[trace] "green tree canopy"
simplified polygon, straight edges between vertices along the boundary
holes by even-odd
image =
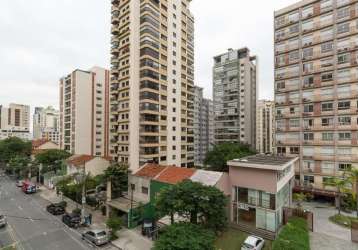
[[[173,224],[167,227],[159,239],[155,242],[153,250],[207,250],[214,250],[215,235],[209,230],[204,229],[198,225],[187,223],[179,223],[177,224]]]
[[[173,219],[173,215],[177,213],[181,216],[188,219],[192,224],[200,224],[209,229],[218,232],[224,229],[226,225],[226,213],[227,199],[223,193],[215,187],[205,186],[203,184],[187,180],[178,184],[162,190],[158,196],[156,206],[159,216],[170,215]]]
[[[128,190],[128,178],[129,170],[128,165],[119,163],[115,163],[113,164],[112,164],[105,170],[104,175],[104,179],[107,181],[111,181],[112,189],[112,198],[115,198],[121,195],[123,192]]]
[[[58,171],[62,169],[63,160],[64,160],[71,156],[71,154],[66,151],[57,149],[50,149],[42,152],[36,155],[35,158],[37,162],[43,165],[43,167],[42,172],[45,173],[51,171],[57,172]]]
[[[32,149],[32,145],[30,141],[25,141],[19,138],[15,137],[11,137],[0,141],[0,161],[4,163],[9,163],[11,159],[18,156],[23,157],[29,157],[31,154]]]
[[[245,157],[257,153],[253,150],[247,145],[240,144],[234,143],[222,143],[224,144],[220,144],[216,145],[212,151],[208,152],[204,162],[208,169],[214,171],[228,172],[229,168],[228,170],[227,161],[229,161],[235,159]]]

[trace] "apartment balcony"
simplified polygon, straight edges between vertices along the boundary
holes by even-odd
[[[119,33],[119,26],[117,25],[112,25],[111,30],[111,34],[114,35],[118,35]]]

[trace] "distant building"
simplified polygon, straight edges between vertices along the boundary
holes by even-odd
[[[77,70],[60,79],[60,147],[65,150],[73,154],[83,155],[104,156],[108,156],[109,152],[109,106],[109,71],[99,67],[92,67],[89,71]]]
[[[194,149],[195,153],[194,157],[195,165],[199,166],[203,165],[207,152],[213,148],[214,140],[214,123],[213,104],[212,100],[207,99],[203,98],[203,88],[196,86],[195,85],[194,104]]]
[[[35,110],[33,117],[33,139],[44,139],[49,140],[57,144],[59,144],[59,129],[60,122],[59,115],[59,111],[54,109],[53,107],[41,108],[43,107],[36,107]]]
[[[30,140],[31,136],[29,126],[30,128],[30,106],[26,105],[18,104],[10,104],[8,108],[0,105],[0,140],[5,139],[11,137],[17,137],[26,140]]]
[[[274,107],[274,102],[265,100],[259,100],[257,105],[256,128],[257,128],[256,135],[256,148],[257,152],[262,153],[273,153],[273,142],[274,136],[273,129],[274,115],[273,117]]]
[[[215,122],[215,143],[232,142],[248,144],[255,150],[256,136],[256,114],[257,90],[257,56],[251,56],[248,47],[236,50],[229,49],[226,53],[214,57],[213,78],[213,94]]]

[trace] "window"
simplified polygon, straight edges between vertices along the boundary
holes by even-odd
[[[351,125],[351,117],[338,117],[338,123],[340,126]]]
[[[321,150],[321,154],[324,155],[330,155],[328,156],[334,155],[334,147],[322,147]]]
[[[323,43],[321,46],[321,53],[325,53],[333,51],[333,42],[331,41],[329,42]]]
[[[305,174],[304,178],[304,182],[308,184],[314,184],[314,176],[306,176]]]
[[[307,59],[313,57],[313,48],[305,48],[304,50],[303,48],[302,55],[303,59]]]
[[[346,7],[345,7],[337,10],[337,19],[342,19],[350,16],[350,6]]]
[[[321,121],[321,125],[324,126],[332,126],[333,124],[333,118],[322,118]]]
[[[304,113],[306,113],[313,112],[313,105],[311,104],[307,105],[304,105]]]
[[[323,103],[321,104],[321,108],[323,112],[328,111],[333,111],[333,103],[331,102],[327,103]]]
[[[340,54],[339,53],[338,58],[337,61],[338,59],[338,64],[342,64],[347,63],[350,61],[350,54],[346,53],[344,54]]]
[[[338,148],[338,155],[345,156],[351,156],[352,152],[352,148]]]
[[[332,174],[334,173],[334,169],[335,165],[333,162],[322,162],[321,166],[322,170],[322,173],[325,174]]]
[[[314,82],[314,76],[304,76],[303,82],[303,86],[306,87],[308,87],[313,86]]]
[[[341,141],[347,140],[351,140],[351,133],[349,132],[339,132],[338,135],[338,139]]]
[[[350,163],[338,163],[338,170],[341,171],[347,171],[351,170],[352,166],[352,164]]]
[[[349,23],[345,23],[337,24],[337,33],[340,34],[348,32],[350,27],[350,23],[348,22]]]
[[[338,110],[345,110],[350,109],[350,101],[342,101],[338,102]]]
[[[304,133],[304,140],[306,141],[310,141],[314,140],[314,133]]]
[[[326,132],[322,133],[322,140],[325,141],[333,141],[334,137],[334,133],[332,132]]]
[[[299,154],[299,147],[290,147],[290,154]]]
[[[333,78],[333,73],[331,72],[325,72],[327,73],[322,73],[321,75],[321,79],[323,82],[327,81],[331,81]]]
[[[142,193],[148,195],[148,188],[146,187],[142,187]]]
[[[300,127],[300,123],[299,119],[291,119],[289,122],[290,129],[291,128],[295,128]]]

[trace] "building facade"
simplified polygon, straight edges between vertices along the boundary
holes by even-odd
[[[231,142],[249,144],[254,150],[256,147],[256,119],[257,85],[257,58],[254,56],[250,56],[250,51],[246,48],[235,50],[229,49],[229,51],[221,55],[214,57],[213,80],[213,93],[215,124],[215,143]]]
[[[256,136],[256,148],[257,152],[262,153],[273,153],[273,143],[274,135],[273,131],[274,121],[274,102],[266,100],[259,100],[257,104],[256,129],[257,127]]]
[[[309,190],[318,195],[335,196],[328,186],[322,184],[334,176],[342,176],[344,171],[358,165],[357,114],[358,80],[357,55],[358,42],[357,35],[358,29],[357,25],[358,9],[358,1],[340,0],[304,0],[275,12],[275,85],[276,119],[276,147],[279,154],[300,155],[300,167],[296,173],[296,182],[298,190]]]
[[[98,67],[92,67],[89,71],[77,70],[60,79],[60,148],[72,153],[72,154],[98,156],[108,156],[109,152],[109,70]]]
[[[208,99],[203,98],[203,88],[195,86],[194,103],[194,149],[195,153],[194,158],[195,166],[202,166],[208,151],[212,150],[214,143],[214,122],[213,105],[213,101]]]
[[[194,166],[194,134],[193,130],[194,108],[194,20],[189,8],[190,0],[174,0],[162,1],[156,0],[128,1],[112,0],[111,75],[111,154],[116,161],[128,163],[131,169],[134,170],[149,161],[163,164],[185,166]]]
[[[5,139],[11,137],[18,137],[25,140],[31,140],[30,127],[30,106],[26,105],[18,104],[10,104],[8,108],[0,105],[0,140]]]
[[[50,107],[45,108],[41,107],[35,107],[35,109],[33,117],[33,139],[45,139],[53,142],[57,144],[59,144],[59,128],[60,126],[59,111],[50,106]]]

